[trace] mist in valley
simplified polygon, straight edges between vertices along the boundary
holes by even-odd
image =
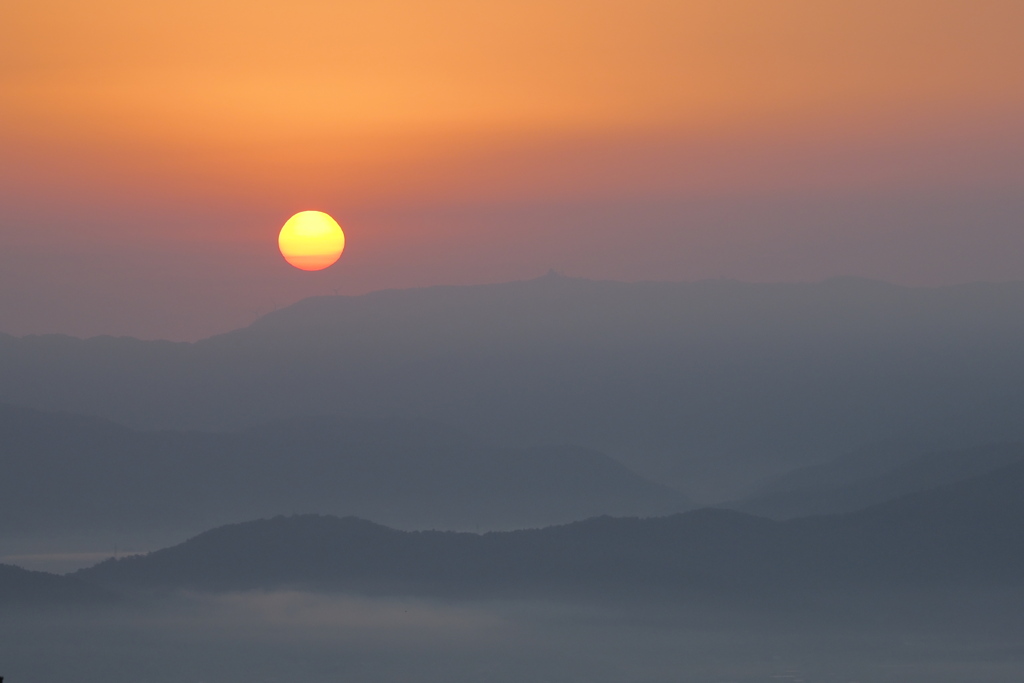
[[[4,613],[0,620],[0,658],[8,681],[73,681],[92,683],[203,681],[241,682],[294,680],[319,683],[349,680],[402,683],[407,682],[536,681],[764,683],[771,681],[917,683],[977,681],[1019,681],[1024,670],[1019,594],[1007,606],[1006,595],[978,595],[956,607],[941,608],[942,601],[904,596],[866,606],[853,598],[818,607],[805,605],[764,613],[742,608],[621,602],[491,601],[450,601],[273,591],[217,595],[177,594],[126,605],[46,612]]]

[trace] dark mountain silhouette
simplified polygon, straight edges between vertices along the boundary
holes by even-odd
[[[663,596],[674,592],[734,596],[773,596],[805,591],[1021,586],[1024,577],[1024,463],[1016,463],[971,480],[907,496],[854,513],[776,522],[732,511],[708,509],[652,519],[603,517],[550,528],[483,534],[443,532],[401,532],[359,519],[315,516],[281,517],[214,529],[177,546],[142,556],[111,560],[77,573],[80,578],[113,587],[183,587],[218,590],[305,586],[381,592],[499,594],[530,592],[615,594],[650,591]]]
[[[767,476],[828,459],[866,443],[901,438],[954,447],[1024,438],[1024,283],[975,284],[922,290],[848,278],[812,284],[748,284],[726,281],[683,283],[615,283],[550,276],[531,281],[472,287],[441,287],[308,299],[264,317],[250,327],[192,344],[101,338],[82,340],[58,336],[0,337],[0,400],[40,408],[98,415],[140,428],[231,429],[308,414],[427,419],[453,425],[491,443],[522,445],[572,443],[610,454],[638,471],[711,500],[725,500]]]
[[[966,449],[918,454],[922,450],[902,443],[855,453],[832,462],[803,468],[783,476],[762,487],[748,498],[729,505],[730,508],[776,519],[783,519],[854,511],[911,493],[938,487],[979,476],[1009,464],[1024,460],[1024,444],[996,444]]]
[[[568,445],[522,449],[494,448],[441,425],[411,420],[350,420],[328,417],[294,419],[236,433],[139,432],[96,418],[48,413],[0,405],[0,533],[9,536],[163,529],[189,535],[218,524],[269,515],[311,512],[363,515],[402,527],[474,529],[505,528],[551,524],[603,514],[664,514],[688,508],[683,495],[642,478],[600,453]]]
[[[113,594],[94,585],[69,577],[34,571],[29,571],[12,565],[0,564],[0,607],[33,607],[111,602],[116,599]]]

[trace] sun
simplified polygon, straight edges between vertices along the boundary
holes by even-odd
[[[339,224],[329,215],[320,211],[311,210],[297,213],[287,220],[279,234],[278,242],[280,251],[287,262],[298,269],[309,271],[323,270],[337,261],[345,248],[345,236]]]

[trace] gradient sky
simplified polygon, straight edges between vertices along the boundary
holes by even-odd
[[[568,275],[629,280],[727,277],[753,281],[808,280],[850,275],[921,285],[1024,278],[1024,4],[1018,0],[544,0],[380,0],[360,3],[335,0],[5,0],[0,6],[0,332],[127,335],[190,340],[235,328],[305,296],[447,283],[464,284],[536,277],[552,267]],[[287,217],[304,208],[328,211],[346,227],[349,247],[339,263],[320,274],[288,267],[276,251],[276,233]]]

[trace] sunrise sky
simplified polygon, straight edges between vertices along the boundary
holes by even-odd
[[[755,281],[808,280],[851,275],[921,285],[1024,278],[1024,4],[1016,0],[487,0],[321,0],[6,0],[0,7],[0,331],[10,333],[125,334],[147,338],[196,339],[247,324],[261,314],[313,294],[359,293],[382,288],[491,282],[535,277],[552,268],[573,276],[630,280],[726,277]],[[349,241],[343,259],[325,271],[307,274],[286,265],[277,250],[277,234],[287,217],[306,208],[327,211],[342,223]]]

